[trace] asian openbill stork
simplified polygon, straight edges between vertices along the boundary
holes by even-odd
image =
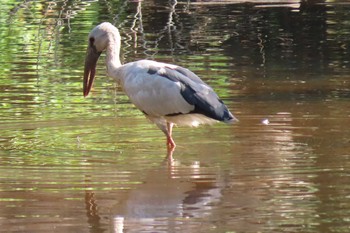
[[[85,63],[83,87],[84,98],[88,95],[92,87],[95,76],[97,61],[103,51],[106,51],[106,63],[108,75],[117,81],[135,106],[144,113],[146,117],[156,124],[166,135],[168,149],[175,149],[175,143],[172,137],[172,129],[174,124],[178,125],[197,126],[201,124],[208,124],[220,121],[227,123],[231,123],[238,120],[231,113],[210,86],[203,82],[196,74],[185,68],[176,65],[163,63],[150,60],[140,60],[122,65],[120,61],[120,57],[121,38],[118,29],[108,22],[104,22],[95,27],[90,33],[88,39],[88,45]]]

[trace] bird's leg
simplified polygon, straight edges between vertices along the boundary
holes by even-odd
[[[170,122],[167,122],[167,130],[166,134],[167,140],[167,145],[168,149],[173,150],[176,146],[176,145],[172,137],[172,129],[174,124]]]
[[[157,125],[159,129],[161,129],[166,136],[167,138],[167,144],[168,152],[171,151],[173,151],[175,149],[176,145],[173,139],[172,138],[172,130],[174,123],[168,122],[164,120],[162,121],[154,121],[156,125]]]

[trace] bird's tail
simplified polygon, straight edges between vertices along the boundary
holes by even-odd
[[[231,124],[235,123],[239,121],[231,112],[229,112],[229,116],[226,118],[224,120],[225,123]]]

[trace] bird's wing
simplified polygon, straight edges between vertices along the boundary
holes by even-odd
[[[227,108],[219,98],[212,88],[206,84],[196,75],[187,69],[178,66],[150,61],[140,61],[133,64],[129,69],[128,78],[125,79],[124,85],[124,89],[134,104],[141,110],[147,114],[159,116],[193,113],[199,113],[219,121],[230,121],[233,117]]]
[[[133,104],[147,115],[158,117],[173,114],[185,114],[194,110],[194,106],[188,103],[182,96],[180,92],[181,86],[179,82],[175,82],[162,76],[157,73],[152,73],[153,69],[149,67],[149,63],[156,64],[150,61],[140,61],[129,63],[123,66],[123,69],[121,81],[122,86],[125,92],[129,97]]]

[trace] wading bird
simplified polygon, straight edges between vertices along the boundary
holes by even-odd
[[[106,51],[106,63],[108,75],[113,78],[118,82],[133,104],[140,110],[163,131],[167,138],[167,143],[168,149],[173,150],[175,147],[175,143],[172,137],[172,129],[174,125],[197,126],[201,124],[208,124],[220,121],[227,123],[231,123],[237,120],[230,112],[211,87],[206,84],[195,74],[189,70],[179,66],[148,60],[143,60],[132,62],[122,65],[120,61],[120,56],[121,39],[118,29],[108,22],[104,22],[95,27],[90,33],[88,39],[88,45],[84,71],[83,92],[85,98],[88,95],[92,87],[95,76],[97,60],[103,51]]]

